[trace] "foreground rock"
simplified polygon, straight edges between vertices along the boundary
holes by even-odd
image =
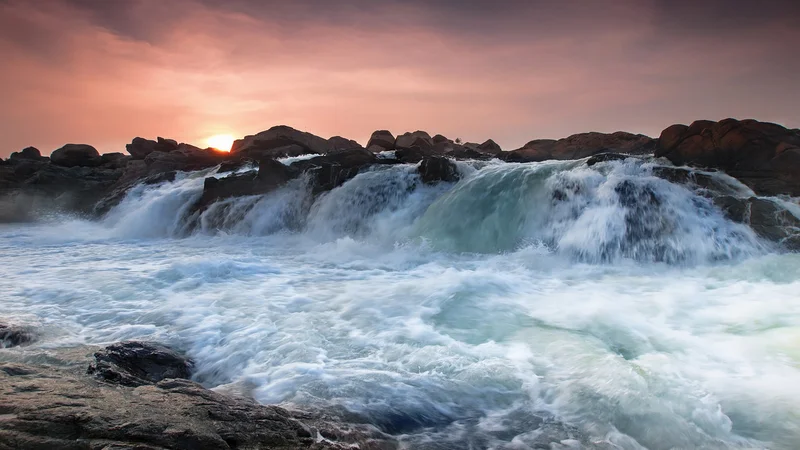
[[[94,354],[95,362],[90,365],[87,372],[103,380],[127,386],[138,386],[156,383],[165,379],[172,378],[189,379],[193,363],[188,359],[174,351],[157,343],[132,341],[113,344]]]
[[[732,196],[721,196],[714,198],[714,202],[726,215],[730,219],[736,222],[747,224],[756,234],[763,238],[780,244],[789,250],[800,251],[800,220],[773,200],[754,197],[746,198],[739,198]]]
[[[554,159],[559,160],[565,160],[580,159],[602,153],[641,154],[652,154],[656,147],[656,140],[643,135],[620,132],[608,134],[591,132],[573,135],[559,140],[544,139],[532,140],[519,149],[501,154],[501,158],[510,162],[536,162]]]
[[[786,128],[776,124],[751,120],[726,119],[718,122],[703,120],[696,121],[689,125],[673,125],[662,131],[655,156],[667,158],[676,165],[689,165],[720,169],[751,187],[757,193],[763,195],[788,194],[794,196],[800,195],[800,130]]]
[[[434,156],[425,158],[421,162],[418,169],[422,181],[427,184],[433,184],[441,181],[448,182],[457,182],[460,178],[460,174],[455,164],[447,158]]]
[[[14,347],[27,344],[33,341],[35,337],[33,332],[29,328],[22,326],[0,322],[0,348],[5,348]]]
[[[298,161],[292,164],[290,168],[309,174],[312,180],[314,194],[330,190],[342,184],[346,181],[354,177],[362,170],[376,163],[377,159],[374,153],[365,149],[352,149],[340,151],[332,151],[325,155],[305,160]]]
[[[223,178],[210,177],[205,179],[203,193],[194,209],[203,210],[214,202],[228,198],[255,195],[262,195],[272,191],[284,185],[290,180],[298,176],[299,172],[273,159],[265,159],[260,162],[258,171],[253,170],[242,174],[233,174]]]

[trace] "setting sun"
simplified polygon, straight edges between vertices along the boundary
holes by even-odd
[[[209,137],[206,142],[208,146],[218,150],[227,152],[231,150],[232,145],[234,141],[234,136],[227,134],[220,134]]]

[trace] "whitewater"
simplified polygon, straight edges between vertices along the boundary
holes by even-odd
[[[34,223],[0,225],[0,308],[5,319],[32,326],[42,334],[34,345],[0,350],[0,358],[43,362],[57,349],[135,339],[162,342],[186,352],[196,363],[195,381],[220,391],[246,392],[262,403],[342,411],[350,421],[373,424],[411,449],[528,449],[549,441],[564,448],[677,449],[800,448],[800,257],[756,236],[748,226],[727,220],[705,187],[672,183],[653,174],[660,161],[646,158],[586,165],[586,160],[518,164],[499,162],[459,162],[460,182],[423,185],[414,165],[377,165],[327,193],[314,197],[306,179],[297,179],[267,195],[221,200],[200,213],[190,208],[202,194],[204,177],[217,176],[216,169],[179,174],[174,181],[134,188],[100,221],[51,214]],[[721,173],[705,173],[714,179],[718,195],[753,196],[747,187]],[[773,199],[800,217],[800,210],[787,199]]]

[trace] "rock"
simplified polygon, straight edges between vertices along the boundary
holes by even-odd
[[[741,198],[729,195],[714,197],[714,202],[730,220],[749,225],[757,235],[765,239],[782,244],[790,250],[800,250],[800,219],[773,200],[755,197]]]
[[[587,165],[592,166],[601,162],[612,161],[619,161],[624,160],[631,157],[627,155],[616,153],[601,153],[590,157],[587,161]]]
[[[6,348],[19,346],[27,344],[34,340],[34,333],[29,328],[0,322],[0,348]]]
[[[432,139],[432,142],[435,144],[445,143],[448,142],[452,142],[451,140],[444,136],[440,134],[436,134]]]
[[[433,148],[433,140],[427,132],[423,131],[417,131],[413,132],[408,132],[397,137],[394,144],[394,148],[399,150],[402,149],[408,149],[414,147],[418,147],[423,150],[429,150]]]
[[[235,174],[222,178],[209,177],[205,179],[203,193],[194,209],[203,210],[213,203],[227,198],[254,195],[263,195],[280,187],[299,175],[298,171],[272,159],[267,159],[260,162],[258,171],[252,171],[242,174]]]
[[[332,151],[325,155],[293,163],[290,167],[311,174],[314,186],[313,191],[317,193],[330,190],[342,184],[355,176],[363,169],[377,162],[375,154],[365,149],[353,149],[349,150]]]
[[[255,165],[255,161],[251,159],[247,158],[240,158],[238,159],[228,160],[221,163],[217,173],[221,173],[232,172],[237,170],[248,165]]]
[[[430,157],[425,157],[421,162],[418,169],[422,181],[427,184],[434,184],[441,181],[448,182],[457,182],[460,178],[460,174],[455,164],[446,157],[432,156]]]
[[[378,152],[382,151],[393,150],[395,147],[395,137],[389,131],[385,130],[378,130],[373,132],[367,144],[367,148],[371,149],[376,146],[380,148]]]
[[[267,157],[273,158],[287,156],[297,156],[310,153],[323,154],[333,149],[328,140],[322,138],[309,133],[296,130],[290,127],[281,125],[273,127],[268,130],[234,141],[231,150],[231,154],[238,154],[256,159]],[[289,155],[289,146],[293,146],[291,153]]]
[[[494,155],[500,154],[502,152],[502,148],[496,143],[492,139],[488,139],[488,140],[478,146],[477,149],[482,152]]]
[[[561,160],[571,160],[585,158],[596,154],[609,152],[638,155],[652,153],[656,147],[656,140],[646,136],[622,132],[616,132],[610,134],[591,132],[573,135],[559,140],[540,139],[529,142],[519,149],[501,154],[502,158],[510,162],[534,162],[552,159]]]
[[[84,144],[66,144],[66,145],[52,152],[50,158],[52,163],[59,166],[68,167],[74,167],[78,166],[85,167],[94,167],[99,166],[102,162],[98,151],[90,145]]]
[[[358,142],[339,136],[335,136],[328,139],[329,145],[330,143],[331,150],[339,150],[358,149],[363,148]]]
[[[153,384],[168,378],[178,378],[189,379],[193,363],[188,359],[170,349],[159,344],[139,341],[129,341],[113,344],[94,354],[95,362],[90,365],[87,372],[104,381],[127,386],[139,386],[147,384]]]
[[[480,151],[475,148],[470,148],[465,145],[463,146],[455,144],[452,148],[448,149],[444,154],[449,157],[456,159],[463,160],[469,159],[476,160],[483,160],[490,159],[491,155]]]
[[[158,137],[157,141],[149,140],[141,137],[137,137],[132,140],[131,144],[126,144],[126,149],[133,159],[143,159],[150,154],[154,152],[163,152],[167,153],[178,149],[178,144],[175,140]]]
[[[17,160],[29,160],[38,161],[47,160],[47,158],[42,156],[40,152],[37,148],[33,147],[27,147],[17,152],[13,152],[8,159],[12,161]]]
[[[18,364],[0,363],[0,449],[36,450],[41,449],[83,450],[88,449],[120,450],[125,449],[157,450],[170,449],[214,450],[221,449],[313,449],[317,450],[359,448],[366,450],[397,449],[395,442],[369,426],[334,424],[316,420],[312,414],[291,413],[279,407],[259,405],[247,399],[226,396],[209,390],[196,383],[181,379],[166,379],[154,384],[145,384],[137,387],[115,386],[57,368]],[[341,433],[323,433],[319,430],[347,429]]]
[[[662,131],[655,156],[668,158],[675,165],[688,165],[720,169],[752,188],[757,193],[763,195],[788,194],[794,196],[800,195],[800,131],[788,129],[777,124],[748,120],[725,119],[718,122],[703,120],[693,122],[690,126],[682,125],[673,125]]]
[[[403,163],[416,163],[421,161],[425,156],[428,156],[432,153],[429,151],[424,151],[420,148],[415,146],[410,148],[401,149],[395,150],[395,158],[399,161]]]

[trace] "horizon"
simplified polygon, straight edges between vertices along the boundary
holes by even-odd
[[[795,87],[800,61],[789,56],[800,39],[800,5],[793,1],[771,0],[754,6],[746,2],[626,1],[605,5],[579,0],[554,5],[543,2],[508,1],[499,6],[480,1],[412,2],[351,0],[332,5],[311,1],[285,3],[238,0],[219,5],[207,0],[132,0],[123,4],[89,0],[48,0],[45,8],[19,0],[0,1],[0,46],[8,63],[0,78],[0,92],[7,103],[0,115],[0,158],[31,145],[47,154],[67,143],[89,143],[102,153],[123,152],[132,138],[161,136],[203,147],[211,136],[228,134],[237,139],[282,124],[326,138],[341,135],[365,144],[373,130],[386,129],[396,135],[417,129],[477,143],[491,138],[505,150],[517,149],[532,139],[559,139],[576,133],[623,131],[655,137],[667,126],[702,119],[751,118],[797,128],[800,124],[800,90]]]

